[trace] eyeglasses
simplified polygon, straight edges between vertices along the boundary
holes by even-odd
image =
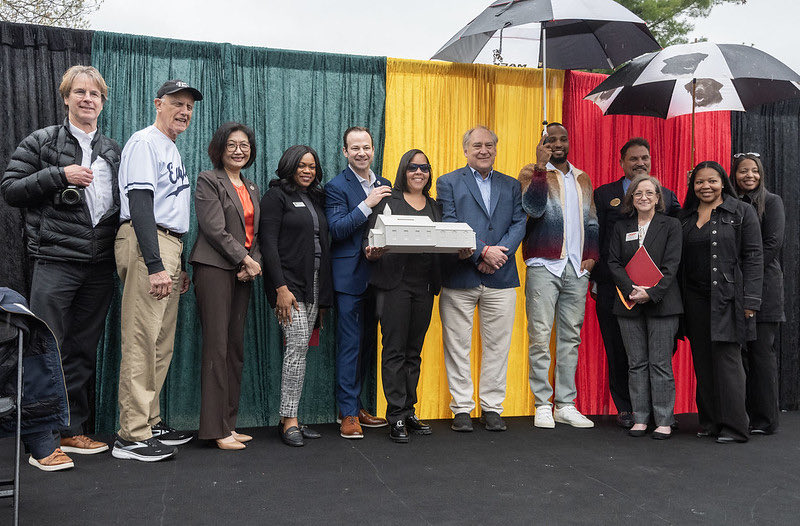
[[[632,194],[634,199],[640,199],[643,197],[651,198],[656,196],[656,192],[652,191],[637,191]]]
[[[424,173],[430,173],[431,165],[427,163],[423,164],[419,164],[409,163],[407,166],[407,172],[414,172],[418,170]]]
[[[231,153],[235,152],[238,147],[244,154],[250,150],[250,143],[240,143],[230,142],[226,144],[226,150]]]
[[[737,153],[732,156],[736,159],[737,159],[741,157],[748,156],[752,156],[758,158],[760,158],[760,154],[756,152],[748,152],[744,153]]]

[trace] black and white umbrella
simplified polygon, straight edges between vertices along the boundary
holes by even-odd
[[[539,62],[544,72],[543,84],[546,91],[546,70],[548,66],[563,69],[596,68],[613,68],[634,57],[660,48],[643,20],[613,0],[500,0],[494,2],[448,41],[432,58],[456,62],[473,62],[494,35],[499,32],[502,46],[502,30],[534,23],[540,23]],[[544,105],[546,119],[546,92]]]
[[[701,42],[670,46],[659,52],[646,54],[636,58],[612,74],[585,97],[600,107],[605,115],[638,115],[668,118],[692,113],[692,165],[694,150],[694,113],[713,111],[742,111],[772,102],[800,97],[800,75],[771,55],[750,46]]]

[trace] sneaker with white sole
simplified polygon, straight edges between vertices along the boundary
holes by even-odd
[[[193,438],[193,434],[188,432],[182,432],[168,426],[162,421],[161,421],[151,427],[153,437],[157,439],[164,444],[171,446],[176,446],[184,444],[192,440]]]
[[[177,451],[176,447],[165,444],[153,437],[142,441],[128,441],[116,436],[112,450],[112,456],[121,459],[130,459],[148,462],[153,462],[163,460],[171,457],[175,455]]]
[[[534,426],[540,428],[551,429],[555,427],[555,423],[553,418],[552,405],[543,405],[536,407],[534,418]]]
[[[64,453],[60,448],[56,448],[53,453],[42,459],[36,459],[31,455],[29,459],[29,464],[43,471],[56,471],[74,468],[74,464],[71,458]]]
[[[584,416],[576,409],[574,405],[567,405],[562,407],[556,407],[554,413],[554,418],[555,422],[567,424],[577,428],[591,428],[595,426],[594,422]]]

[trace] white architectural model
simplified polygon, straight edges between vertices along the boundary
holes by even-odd
[[[370,229],[368,242],[370,246],[387,248],[392,253],[454,253],[463,248],[476,248],[475,233],[467,223],[435,222],[426,216],[392,215],[388,204],[378,217],[374,228]]]

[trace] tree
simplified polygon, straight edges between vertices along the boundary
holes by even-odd
[[[86,28],[88,24],[88,15],[97,10],[104,0],[0,0],[0,21],[5,21],[75,28]]]
[[[616,0],[645,21],[658,42],[664,47],[669,45],[689,42],[686,35],[694,29],[691,19],[707,17],[715,6],[728,3],[739,4],[744,4],[747,0]]]

